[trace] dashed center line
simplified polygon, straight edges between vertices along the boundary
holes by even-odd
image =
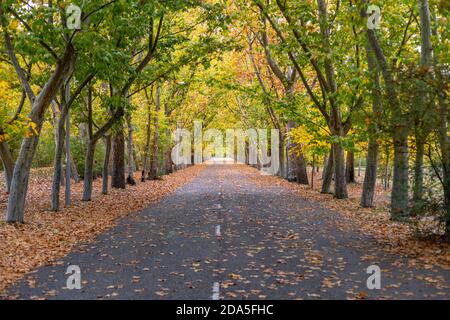
[[[212,300],[219,300],[220,292],[220,283],[218,282],[214,282],[213,285],[213,289]]]
[[[221,237],[221,226],[219,225],[217,225],[215,229],[215,233],[216,237]]]

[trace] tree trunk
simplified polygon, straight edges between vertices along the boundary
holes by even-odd
[[[90,201],[92,196],[93,182],[93,175],[94,157],[95,153],[96,141],[89,139],[87,147],[85,162],[84,180],[83,193],[82,201]]]
[[[298,150],[296,150],[296,144],[292,140],[292,139],[289,135],[290,131],[298,125],[290,119],[287,123],[287,143],[286,147],[287,167],[287,180],[293,182],[291,181],[296,181],[298,176],[302,176],[303,172],[296,173],[297,166],[302,164],[297,162],[302,161],[304,165],[304,159],[299,159],[297,154]],[[304,178],[302,181],[304,182]]]
[[[67,109],[65,105],[63,105],[59,119],[56,123],[57,128],[56,131],[56,143],[54,165],[54,169],[52,185],[52,193],[51,210],[56,212],[60,210],[60,189],[62,181],[63,172],[62,165],[62,158],[64,147],[64,134],[65,119],[67,116]]]
[[[66,77],[61,89],[61,113],[59,119],[57,118],[55,104],[54,100],[52,103],[52,111],[53,121],[56,128],[55,134],[56,143],[54,165],[54,172],[52,186],[52,195],[51,210],[56,212],[60,210],[60,192],[61,184],[65,182],[65,202],[66,206],[70,206],[70,175],[71,171],[70,164],[70,119],[69,115],[70,85]],[[62,160],[64,152],[66,155],[66,175],[64,178],[63,171]]]
[[[5,176],[6,188],[6,192],[9,193],[10,191],[11,183],[14,167],[14,162],[7,142],[1,142],[0,145],[0,159],[2,160]]]
[[[133,143],[133,129],[130,115],[129,114],[126,118],[128,131],[127,144],[127,152],[128,158],[127,169],[128,173],[127,180],[126,180],[128,184],[133,185],[137,184],[136,183],[134,177],[134,172],[135,164],[134,166]]]
[[[105,140],[105,154],[103,166],[102,171],[102,194],[106,195],[107,193],[108,195],[108,188],[109,168],[111,149],[111,135],[106,135]]]
[[[384,176],[384,190],[387,191],[390,189],[390,157],[390,153],[389,147],[386,147],[386,162]]]
[[[48,81],[43,88],[38,96],[34,99],[29,117],[36,125],[35,131],[28,137],[24,138],[21,147],[14,169],[13,174],[8,202],[6,217],[6,222],[12,223],[17,222],[22,223],[24,218],[25,202],[28,188],[29,176],[33,159],[37,148],[46,110],[51,102],[54,98],[62,83],[64,76],[70,71],[74,54],[73,46],[69,45],[66,49],[63,57],[58,63],[55,70]]]
[[[394,141],[394,170],[393,185],[391,199],[391,219],[395,220],[399,220],[408,215],[408,189],[409,185],[408,180],[408,145],[409,123],[408,115],[403,113],[396,89],[397,85],[395,81],[385,55],[380,45],[376,34],[374,30],[366,29],[366,35],[380,67],[384,80],[387,99],[392,112],[392,121],[394,128],[392,132]]]
[[[326,167],[324,167],[323,173],[323,177],[322,188],[321,192],[327,194],[331,193],[331,185],[333,176],[334,168],[334,154],[333,145],[330,149],[330,153],[329,154],[328,159],[326,162]]]
[[[433,50],[431,40],[432,33],[431,28],[431,16],[430,11],[429,4],[428,0],[419,0],[420,19],[421,29],[420,27],[421,35],[421,58],[420,62],[421,66],[431,66],[433,62]]]
[[[172,161],[171,156],[171,151],[170,149],[165,152],[165,174],[168,175],[172,173],[173,173]]]
[[[158,155],[159,149],[158,151],[159,135],[159,120],[160,104],[160,100],[161,88],[159,83],[158,83],[156,88],[155,105],[155,116],[153,141],[151,163],[149,175],[149,179],[153,180],[157,178],[158,172],[157,168],[158,164]]]
[[[325,176],[327,166],[328,164],[328,159],[329,155],[327,154],[324,155],[323,164],[322,178],[322,182],[325,179],[326,175]]]
[[[31,137],[25,138],[22,144],[20,152],[13,172],[13,176],[11,184],[10,193],[8,199],[8,207],[6,221],[11,223],[16,222],[23,223],[24,216],[25,202],[28,188],[29,176],[32,163],[37,146],[39,142],[39,135],[34,135]],[[40,133],[40,127],[38,133]]]
[[[149,157],[151,138],[151,106],[147,91],[145,90],[146,97],[146,101],[148,106],[147,111],[147,119],[146,134],[146,138],[144,150],[143,164],[141,180],[143,182],[145,181],[149,171]]]
[[[284,140],[284,134],[280,133],[279,146],[279,173],[278,175],[283,178],[287,177],[286,176],[286,161],[285,152],[286,150]]]
[[[333,153],[334,159],[335,187],[334,194],[335,198],[340,199],[344,199],[348,198],[346,181],[345,174],[345,161],[344,148],[338,143],[333,144],[334,151],[334,155]]]
[[[346,182],[349,183],[354,183],[356,182],[355,177],[355,165],[354,154],[352,151],[348,151],[347,153],[346,162]]]
[[[70,162],[71,158],[70,141],[70,111],[68,106],[67,108],[67,113],[65,121],[66,121],[65,144],[66,161],[66,165],[65,198],[65,203],[66,207],[70,206],[71,202],[71,166]],[[69,102],[70,96],[70,82],[66,82],[64,90],[65,98],[65,103]]]
[[[361,164],[362,166],[361,162],[362,162],[360,155],[358,158],[358,177],[362,176],[361,175]]]
[[[415,116],[415,128],[416,154],[414,166],[414,174],[413,197],[413,202],[420,202],[423,197],[423,168],[424,146],[428,132],[427,124],[423,124],[422,113],[430,104],[430,97],[428,89],[427,79],[418,79],[417,87],[417,103],[416,103],[418,112],[414,114]],[[429,79],[429,70],[431,70],[432,60],[431,28],[431,20],[428,0],[419,0],[420,21],[421,43],[421,49],[420,66],[424,72],[424,77]]]
[[[71,172],[71,176],[75,183],[79,183],[80,181],[80,177],[78,171],[77,166],[71,154],[70,156],[70,160]]]
[[[114,147],[113,158],[112,179],[111,184],[112,188],[122,189],[126,189],[125,170],[125,146],[124,129],[122,124],[120,124],[118,130],[114,135],[113,140]]]
[[[450,110],[448,102],[444,98],[442,92],[439,95],[438,111],[439,117],[439,127],[438,131],[439,135],[439,140],[442,157],[442,167],[443,171],[442,175],[444,196],[444,204],[446,213],[444,219],[446,227],[446,235],[450,237],[450,138],[448,133],[449,131],[449,123],[448,121],[450,112],[448,111]],[[443,88],[443,82],[440,75],[438,80]]]
[[[330,39],[330,28],[328,19],[327,2],[323,0],[317,0],[319,16],[320,29],[323,39],[324,50],[327,54],[324,60],[324,67],[329,89],[328,98],[330,106],[330,128],[333,135],[339,137],[345,137],[344,125],[342,121],[341,109],[338,101],[335,97],[337,90],[337,85],[335,75],[335,67],[332,60],[333,51]],[[333,147],[334,149],[334,172],[335,186],[334,194],[337,199],[343,199],[348,198],[345,170],[345,158],[344,149],[339,143],[334,143]]]
[[[424,155],[424,150],[425,140],[424,142],[420,136],[416,136],[416,152],[414,166],[414,175],[413,198],[413,202],[420,202],[423,198],[423,179],[424,175],[423,171]]]
[[[91,201],[93,185],[93,172],[95,152],[96,145],[97,141],[94,137],[93,130],[93,120],[92,87],[91,82],[88,87],[88,92],[86,102],[87,107],[88,111],[88,115],[87,130],[86,129],[87,137],[87,143],[85,161],[84,175],[83,194],[82,201]]]
[[[394,131],[394,173],[391,200],[391,218],[394,220],[401,220],[408,215],[408,188],[409,184],[408,165],[408,128],[399,124]]]
[[[166,175],[173,173],[173,169],[171,156],[172,148],[172,141],[170,127],[171,127],[170,118],[169,120],[170,115],[169,104],[167,100],[164,104],[164,112],[167,123],[167,127],[165,135],[166,135],[167,141],[170,141],[165,145],[164,158],[164,170]]]
[[[134,143],[133,144],[133,148],[132,152],[133,156],[133,164],[132,162],[133,168],[133,172],[139,171],[139,168],[138,157]]]
[[[442,70],[438,67],[439,63],[438,59],[435,57],[433,58],[436,80],[440,89],[438,92],[438,102],[437,109],[439,122],[438,133],[442,159],[442,167],[443,171],[442,176],[444,203],[446,213],[444,217],[444,221],[446,226],[446,235],[450,237],[450,141],[448,133],[449,131],[449,109],[448,98],[444,93],[444,89],[446,85],[444,80],[442,77]],[[438,38],[436,15],[433,13],[434,26],[432,30],[434,36]]]
[[[446,230],[446,235],[450,236],[450,143],[448,133],[448,121],[446,120],[448,116],[448,104],[441,100],[440,107],[440,111],[447,117],[440,117],[440,127],[439,131],[440,135],[440,141],[443,163],[443,178],[444,200],[444,204],[446,212],[445,218]]]
[[[297,183],[304,185],[309,185],[306,161],[303,154],[301,153],[295,157],[295,163],[296,167],[295,170]],[[313,175],[314,173],[314,167],[313,169]]]
[[[375,193],[377,173],[378,160],[378,156],[379,146],[375,138],[370,138],[369,143],[367,156],[365,173],[363,185],[363,189],[361,197],[361,206],[366,208],[373,206],[373,201]]]
[[[377,171],[378,167],[379,145],[376,134],[377,132],[376,121],[369,128],[369,139],[365,173],[361,198],[361,207],[372,207],[376,188]],[[372,81],[372,86],[371,90],[372,98],[372,112],[373,120],[381,116],[383,110],[380,79],[379,69],[372,49],[369,45],[366,45],[366,53],[368,64],[368,68]]]
[[[449,114],[449,106],[447,101],[443,97],[441,93],[439,96],[439,104],[438,108],[439,118],[439,139],[442,157],[443,177],[444,203],[446,213],[444,218],[446,227],[446,235],[450,237],[450,138],[448,134],[449,130],[448,120]],[[441,79],[438,80],[441,82]]]
[[[170,146],[167,146],[166,149],[164,157],[165,157],[165,174],[169,174],[173,173],[172,161],[171,156],[171,150]]]

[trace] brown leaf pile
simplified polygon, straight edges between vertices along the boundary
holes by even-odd
[[[68,254],[75,245],[91,241],[100,233],[113,226],[118,219],[134,212],[141,210],[189,182],[204,168],[200,165],[191,167],[163,177],[162,180],[139,182],[134,186],[129,186],[124,190],[111,190],[108,195],[101,195],[101,179],[97,179],[94,183],[92,202],[81,202],[82,190],[82,183],[72,184],[72,205],[56,213],[49,211],[51,195],[51,168],[33,170],[30,180],[25,217],[25,225],[12,225],[0,222],[0,292],[9,285],[23,276],[26,272],[49,263]],[[0,211],[5,212],[7,201],[7,195],[4,189],[0,186]],[[64,204],[64,189],[61,189],[61,203]]]
[[[445,269],[450,269],[450,244],[437,240],[430,239],[426,240],[417,236],[415,227],[410,224],[390,221],[388,193],[384,191],[382,185],[377,185],[374,203],[375,208],[362,208],[359,204],[362,187],[361,183],[348,184],[348,189],[349,199],[343,200],[335,199],[332,195],[320,193],[321,187],[321,174],[315,175],[314,186],[314,190],[309,187],[289,182],[279,177],[256,174],[256,169],[248,168],[248,175],[254,182],[262,187],[267,186],[279,185],[292,191],[299,194],[302,198],[320,203],[325,207],[331,209],[336,214],[341,214],[347,218],[345,221],[335,220],[341,230],[359,230],[374,237],[378,243],[388,251],[395,254],[406,255],[410,258],[410,264],[422,267],[429,265],[438,265]],[[311,179],[311,173],[309,170],[309,176]],[[347,223],[350,219],[351,224]]]

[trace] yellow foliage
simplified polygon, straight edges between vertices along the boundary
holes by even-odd
[[[319,132],[310,130],[305,125],[301,125],[297,127],[292,129],[291,129],[289,133],[289,137],[296,146],[293,149],[294,152],[301,153],[305,154],[309,152],[314,152],[314,149],[319,149],[328,148],[329,145],[325,138],[327,134],[323,129],[319,129]]]

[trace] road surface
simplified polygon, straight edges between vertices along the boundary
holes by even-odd
[[[43,267],[28,275],[6,291],[11,298],[31,299],[282,299],[450,299],[450,272],[437,267],[430,269],[408,268],[408,257],[400,257],[388,253],[372,238],[356,230],[352,232],[339,230],[337,223],[352,223],[338,213],[325,209],[321,204],[308,201],[281,186],[276,185],[265,187],[258,186],[250,176],[259,174],[240,166],[208,165],[193,181],[145,210],[120,220],[116,226],[98,237],[95,242],[80,246],[66,257],[52,265]],[[78,266],[81,272],[81,289],[68,289],[66,270],[71,265]],[[381,271],[380,279],[381,289],[367,289],[367,267],[377,265]]]

